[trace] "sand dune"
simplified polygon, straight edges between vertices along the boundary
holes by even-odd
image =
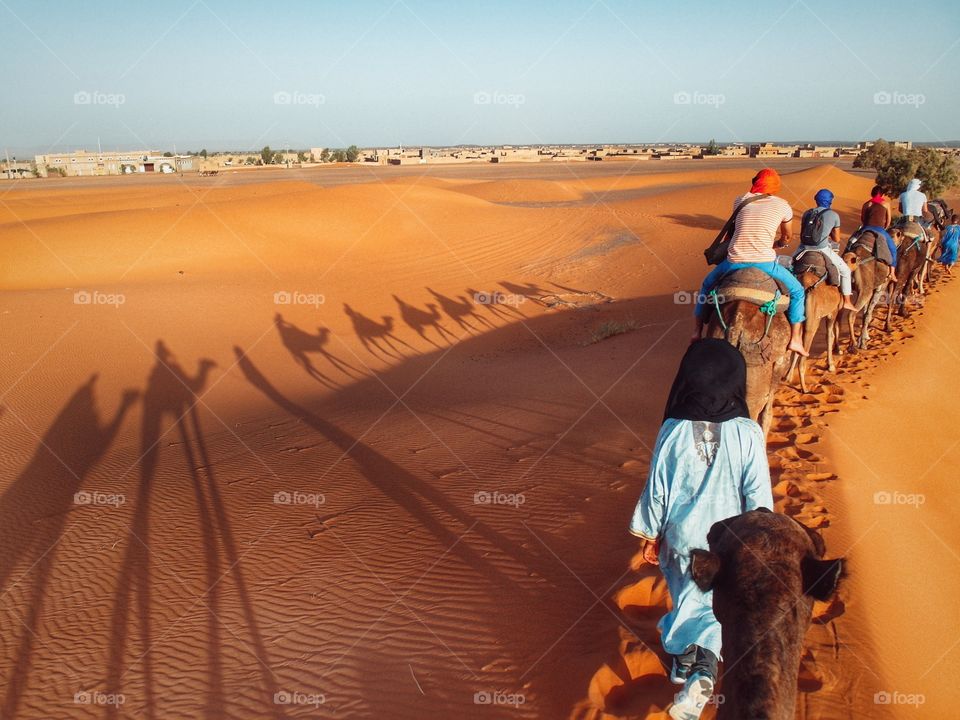
[[[690,310],[674,293],[696,287],[705,269],[700,253],[753,173],[747,168],[647,173],[624,166],[624,176],[561,167],[548,179],[406,177],[333,187],[290,181],[192,188],[174,181],[147,186],[11,190],[0,197],[0,227],[5,239],[2,365],[0,519],[3,717],[599,717],[657,716],[671,693],[645,644],[657,648],[654,624],[664,598],[662,580],[630,562],[636,548],[624,529],[644,478],[668,385],[687,339]],[[770,444],[779,508],[827,531],[828,545],[860,562],[881,545],[854,535],[872,516],[852,513],[837,499],[856,471],[833,443],[835,416],[869,424],[878,443],[884,417],[909,399],[889,391],[891,409],[857,420],[872,401],[853,402],[874,375],[869,354],[803,396],[787,388]],[[841,607],[820,608],[805,663],[804,718],[875,717],[872,696],[914,670],[877,660],[902,638],[882,630],[892,605],[874,620],[867,609],[886,560],[850,582]],[[823,164],[784,177],[785,195],[797,208],[823,184],[833,188],[847,228],[871,182]],[[123,709],[74,702],[77,692],[95,700],[123,693]],[[915,681],[930,697],[951,691],[940,675]],[[622,322],[630,332],[592,342],[604,322]],[[930,306],[951,300],[955,287],[941,286]],[[923,481],[950,493],[934,470]],[[921,536],[919,552],[937,547],[937,538]],[[862,655],[876,670],[879,680],[855,661]],[[916,661],[938,652],[924,643]],[[916,357],[937,358],[926,345]]]

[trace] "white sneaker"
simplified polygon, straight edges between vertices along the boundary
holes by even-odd
[[[673,720],[698,720],[712,695],[714,687],[714,683],[712,679],[702,673],[695,673],[687,682],[681,691],[676,694],[674,704],[669,708],[668,713]]]

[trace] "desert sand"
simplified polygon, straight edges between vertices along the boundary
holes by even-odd
[[[621,162],[612,167],[478,168],[342,176],[270,173],[218,178],[0,184],[3,364],[0,368],[0,669],[3,718],[196,718],[660,717],[673,692],[658,663],[655,623],[665,601],[662,579],[638,562],[626,525],[643,483],[669,384],[691,330],[689,298],[706,269],[701,253],[756,169],[744,163],[688,163],[654,171]],[[852,569],[837,602],[818,608],[804,661],[798,718],[949,716],[958,699],[952,678],[960,665],[960,629],[953,596],[960,581],[953,507],[957,411],[950,382],[957,355],[958,286],[938,280],[922,311],[829,376],[814,362],[812,392],[783,388],[769,445],[778,509],[824,531],[830,556],[848,555]],[[831,187],[848,233],[872,181],[825,162],[781,164],[785,196],[799,214],[819,187]],[[924,706],[875,704],[881,692],[924,695]],[[925,495],[925,504],[877,504],[879,492]]]

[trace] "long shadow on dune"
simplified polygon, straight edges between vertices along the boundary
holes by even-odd
[[[206,385],[209,372],[217,365],[210,359],[200,359],[196,375],[190,376],[182,369],[161,340],[155,348],[156,361],[150,373],[144,397],[139,481],[127,547],[118,577],[110,628],[111,638],[107,672],[108,692],[123,693],[123,679],[137,664],[142,665],[146,718],[157,718],[154,674],[151,654],[160,638],[154,638],[152,629],[151,540],[150,506],[159,458],[160,443],[166,433],[162,426],[167,418],[177,427],[184,454],[187,474],[196,501],[205,573],[205,589],[199,600],[208,608],[207,633],[207,686],[204,699],[204,717],[212,719],[226,717],[226,692],[223,677],[220,611],[224,594],[222,580],[229,575],[234,583],[267,699],[263,706],[271,708],[268,714],[276,718],[283,717],[282,709],[272,701],[276,688],[266,650],[248,592],[230,522],[216,483],[196,408],[197,397]],[[125,668],[125,656],[133,617],[139,620],[140,642],[134,663]],[[117,717],[119,709],[108,705],[107,718]],[[167,572],[175,575],[176,569],[166,568]]]
[[[713,230],[717,232],[724,226],[725,219],[706,214],[668,214],[663,216],[681,225],[688,227],[707,230]]]
[[[396,347],[401,345],[414,352],[414,348],[394,334],[394,318],[390,316],[383,316],[379,322],[355,310],[348,304],[344,303],[343,308],[345,313],[351,320],[354,331],[366,351],[383,359],[402,359],[404,356],[402,351]]]
[[[497,584],[518,591],[514,581],[504,575],[466,544],[458,541],[468,532],[477,534],[502,553],[545,578],[549,578],[548,565],[541,556],[532,554],[494,531],[487,525],[460,509],[442,493],[370,446],[289,399],[279,392],[244,353],[240,347],[234,347],[237,364],[247,380],[284,411],[313,428],[339,448],[358,465],[363,475],[385,495],[407,512],[434,536],[445,549],[449,549],[471,568]],[[427,504],[436,508],[457,522],[462,528],[455,533],[434,517]]]
[[[440,294],[428,287],[427,291],[434,297],[443,312],[464,331],[473,333],[482,331],[484,327],[489,328],[494,327],[491,323],[476,312],[475,304],[461,295],[454,298]]]
[[[333,378],[320,371],[313,363],[310,355],[318,355],[335,370],[355,379],[364,376],[363,371],[336,356],[327,349],[331,330],[318,326],[316,334],[310,333],[285,320],[280,312],[275,314],[274,321],[283,345],[307,374],[331,389],[342,387]]]
[[[468,298],[472,298],[486,309],[486,311],[496,319],[506,322],[512,322],[525,317],[518,309],[519,304],[527,299],[525,296],[522,301],[511,298],[508,302],[501,302],[499,297],[495,296],[488,292],[479,291],[473,288],[467,288],[465,292]]]
[[[441,323],[441,316],[435,303],[426,303],[426,311],[409,304],[394,294],[393,299],[397,303],[401,318],[408,327],[413,330],[423,339],[428,342],[436,348],[442,348],[440,344],[426,335],[426,330],[433,328],[440,340],[450,344],[457,341],[457,337]]]
[[[0,498],[0,599],[8,595],[18,585],[29,586],[23,604],[27,616],[19,618],[22,628],[8,627],[3,631],[9,640],[17,630],[23,630],[12,675],[7,678],[1,718],[12,718],[16,716],[29,673],[46,587],[68,515],[85,497],[75,497],[87,475],[109,449],[126,414],[136,399],[137,392],[126,390],[112,419],[102,423],[96,407],[94,390],[97,377],[96,373],[75,392],[44,435],[37,450],[26,468]],[[15,567],[22,564],[24,572],[14,583],[8,584]]]

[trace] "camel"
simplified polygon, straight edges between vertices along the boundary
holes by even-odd
[[[395,347],[394,342],[414,351],[414,348],[393,334],[394,320],[391,316],[382,316],[382,322],[378,322],[356,311],[344,302],[344,311],[353,323],[353,327],[364,348],[373,355],[377,355],[377,351],[388,357],[401,358],[403,353]]]
[[[799,668],[804,636],[810,624],[814,600],[827,601],[835,592],[844,570],[844,559],[824,560],[825,547],[821,537],[792,518],[761,508],[715,523],[707,535],[709,550],[693,549],[691,555],[691,575],[701,590],[713,590],[713,611],[721,626],[723,661],[721,688],[724,699],[717,714],[717,720],[790,720],[794,718]]]
[[[804,330],[804,347],[808,354],[822,322],[826,321],[827,333],[827,360],[829,373],[835,372],[834,351],[839,339],[836,325],[843,303],[843,298],[838,287],[829,284],[813,272],[804,272],[798,278],[806,291],[806,304]],[[793,376],[794,369],[799,365],[799,379],[802,392],[807,393],[806,376],[806,358],[794,352],[787,376],[788,380]]]
[[[791,333],[789,324],[783,312],[778,310],[772,317],[765,315],[758,304],[746,300],[732,299],[720,305],[720,317],[716,312],[712,312],[706,325],[705,337],[725,339],[743,353],[747,367],[747,402],[751,415],[761,426],[765,434],[769,431],[772,420],[772,408],[775,392],[789,366],[789,354],[787,350]],[[761,270],[748,269],[735,271],[727,276],[726,283],[742,275],[751,286],[750,277],[769,278]]]
[[[438,348],[442,347],[426,335],[425,330],[431,327],[435,329],[440,338],[449,344],[451,339],[455,341],[458,338],[441,324],[441,315],[435,303],[426,303],[426,311],[410,305],[394,294],[392,297],[397,304],[400,311],[401,319],[423,339]]]
[[[890,283],[889,274],[889,266],[877,260],[874,254],[874,244],[881,241],[873,232],[865,232],[856,243],[848,246],[842,257],[851,270],[853,288],[856,293],[855,307],[856,311],[848,313],[848,326],[850,338],[850,353],[855,354],[861,349],[866,349],[870,336],[870,327],[876,307],[881,302]],[[855,318],[862,315],[863,320],[860,335],[855,335]]]
[[[895,305],[902,317],[909,317],[910,313],[908,298],[915,286],[922,292],[921,275],[927,263],[927,243],[918,238],[914,239],[905,237],[900,229],[894,228],[890,232],[898,246],[897,273],[897,280],[892,285],[888,300],[888,309],[885,326],[887,332],[891,331],[891,320]]]

